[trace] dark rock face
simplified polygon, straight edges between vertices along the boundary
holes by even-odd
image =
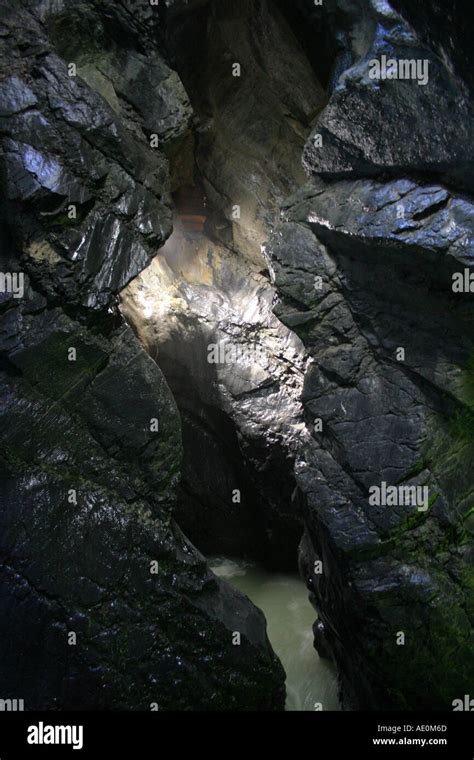
[[[473,137],[472,107],[467,96],[467,88],[447,59],[440,58],[436,52],[422,43],[413,30],[386,2],[367,2],[351,3],[351,14],[342,1],[342,9],[347,13],[353,45],[353,63],[339,78],[330,102],[306,146],[304,160],[307,171],[329,178],[376,176],[382,173],[416,173],[431,177],[435,174],[447,182],[468,189],[473,189],[473,163],[469,156]],[[419,62],[417,73],[420,79],[412,81],[415,86],[407,86],[407,81],[398,77],[378,79],[372,78],[372,61],[382,61],[383,56],[390,60]],[[314,144],[318,134],[322,137],[324,149]],[[382,111],[385,117],[380,121]]]
[[[214,233],[241,255],[263,266],[260,247],[279,212],[280,203],[305,179],[301,164],[301,153],[312,123],[326,102],[326,95],[288,24],[274,3],[267,0],[240,0],[238,6],[230,0],[205,4],[194,14],[169,22],[167,37],[170,54],[189,94],[198,120],[196,140],[196,161],[210,205],[216,215]],[[235,206],[239,206],[240,216],[235,215]]]
[[[126,0],[0,2],[1,269],[0,316],[1,425],[0,596],[0,698],[24,698],[27,709],[283,709],[284,674],[267,640],[264,617],[247,599],[216,578],[174,520],[205,550],[247,553],[290,566],[304,522],[299,561],[319,617],[314,627],[315,647],[338,664],[346,708],[445,709],[472,689],[474,597],[472,535],[474,371],[471,293],[453,289],[453,275],[467,282],[473,267],[472,77],[467,4],[455,0],[446,15],[442,0],[325,0],[322,6],[300,0],[164,0],[157,6]],[[203,234],[188,237],[173,218],[172,192],[198,184],[208,200]],[[207,360],[209,344],[261,348],[263,361],[240,359],[214,367]],[[374,62],[383,58],[415,62],[411,79],[373,77]],[[374,491],[399,494],[392,503],[373,502]]]
[[[188,234],[177,217],[174,233],[150,267],[131,283],[121,296],[121,309],[150,354],[156,358],[169,383],[180,410],[183,423],[183,476],[176,515],[178,523],[204,553],[253,557],[273,567],[294,569],[302,528],[301,519],[293,494],[296,487],[293,475],[294,460],[305,432],[301,401],[305,363],[302,343],[272,314],[274,291],[267,278],[254,271],[249,263],[204,234]],[[225,351],[231,352],[231,361],[225,361]]]
[[[473,266],[473,206],[468,196],[455,193],[454,186],[469,187],[472,180],[468,146],[471,121],[465,94],[468,87],[448,58],[441,62],[430,47],[422,47],[434,37],[427,32],[422,41],[386,3],[373,2],[373,32],[352,67],[342,75],[306,146],[304,163],[312,179],[284,204],[282,223],[271,236],[265,250],[281,300],[275,310],[281,320],[299,334],[311,356],[303,396],[307,423],[313,439],[296,463],[297,481],[305,497],[306,536],[301,549],[301,567],[321,617],[314,636],[320,653],[332,651],[340,670],[346,705],[362,708],[451,709],[452,701],[468,691],[473,678],[472,489],[472,295],[453,292],[453,275]],[[397,57],[427,57],[432,64],[429,85],[423,89],[416,81],[374,82],[367,78],[367,60],[384,52]],[[370,501],[371,489],[384,483],[388,487],[417,486],[427,501],[376,505]],[[322,147],[314,147],[317,133],[323,136]]]
[[[474,85],[474,74],[470,60],[472,48],[470,29],[474,20],[474,9],[470,0],[452,0],[448,7],[442,0],[419,0],[416,4],[406,0],[392,0],[392,5],[403,17],[409,23],[416,29],[418,36],[423,43],[428,45],[440,58],[450,62],[455,72],[472,93]]]
[[[326,95],[283,15],[272,2],[249,0],[237,4],[221,0],[205,4],[191,4],[189,14],[167,14],[166,36],[171,59],[181,75],[195,113],[195,181],[203,188],[208,216],[203,234],[187,234],[179,219],[175,220],[175,231],[159,258],[122,294],[122,309],[140,338],[162,368],[180,408],[184,434],[183,486],[177,514],[181,527],[205,553],[225,552],[257,558],[274,567],[294,569],[302,527],[297,503],[293,471],[295,455],[305,434],[300,400],[305,359],[302,343],[272,315],[274,288],[270,285],[261,248],[275,221],[285,197],[305,180],[300,157],[312,122],[326,102]],[[213,345],[260,352],[260,357],[208,364],[208,348]]]
[[[191,108],[177,75],[166,66],[156,49],[145,67],[140,41],[145,27],[151,35],[150,8],[136,14],[132,3],[28,3],[12,8],[1,2],[0,130],[3,142],[1,275],[24,275],[24,292],[3,286],[0,305],[1,395],[1,632],[1,698],[24,698],[26,709],[251,709],[281,709],[284,702],[284,675],[266,637],[264,617],[248,600],[215,577],[172,519],[181,464],[181,428],[176,404],[157,364],[146,354],[115,308],[118,292],[149,263],[172,229],[167,160],[161,150],[154,150],[149,140],[156,131],[163,151],[179,142],[188,130]],[[82,57],[64,58],[54,43],[68,27],[72,33],[71,48],[88,52]],[[240,646],[234,646],[235,631],[241,634]],[[71,75],[70,63],[77,64],[77,76]]]

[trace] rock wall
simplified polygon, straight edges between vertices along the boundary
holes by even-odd
[[[306,354],[299,339],[278,320],[272,312],[274,292],[267,278],[255,271],[246,260],[203,234],[187,231],[176,218],[174,233],[153,263],[121,295],[121,308],[142,343],[164,372],[180,410],[183,426],[183,475],[176,515],[179,524],[205,554],[253,557],[272,567],[295,569],[298,544],[302,534],[301,517],[293,493],[296,487],[293,475],[294,459],[305,431],[301,401]]]
[[[1,471],[1,698],[25,698],[26,708],[165,709],[283,709],[285,676],[268,643],[262,614],[213,575],[173,518],[207,550],[237,551],[290,564],[304,520],[299,563],[318,613],[315,646],[338,664],[345,708],[447,709],[470,690],[473,677],[472,426],[474,410],[472,306],[469,280],[473,262],[472,71],[467,67],[469,4],[456,0],[447,15],[441,2],[394,0],[296,0],[290,5],[279,0],[166,0],[162,3],[39,0],[1,4],[0,125],[2,148],[0,341],[2,382]],[[209,214],[202,234],[187,236],[173,218],[172,192],[194,185],[203,189]],[[207,362],[209,343],[263,348],[264,362],[247,359],[216,367]],[[383,58],[419,62],[411,79],[373,77],[373,62]],[[236,487],[245,497],[237,504],[229,497]],[[452,287],[458,274],[468,288]]]
[[[204,552],[256,557],[272,567],[294,569],[302,528],[293,472],[295,454],[306,434],[300,400],[306,356],[300,340],[271,313],[276,291],[271,286],[261,248],[278,217],[284,198],[305,180],[300,158],[313,121],[326,102],[326,94],[284,16],[273,2],[248,0],[237,4],[221,0],[184,7],[175,4],[166,16],[165,33],[170,59],[182,78],[194,110],[193,131],[195,148],[189,173],[205,197],[208,218],[203,234],[190,233],[175,219],[175,232],[158,258],[122,295],[122,309],[138,336],[162,368],[176,398],[183,419],[184,447],[183,486],[177,514],[180,525]],[[208,349],[214,345],[243,355],[227,361],[213,361]]]
[[[178,529],[172,515],[181,468],[181,426],[176,404],[161,372],[124,323],[116,307],[118,292],[148,264],[171,232],[170,182],[165,150],[184,139],[192,112],[179,78],[159,54],[158,18],[149,6],[140,13],[129,3],[24,2],[15,4],[1,2],[0,127],[2,141],[1,260],[3,291],[1,297],[1,484],[0,697],[25,699],[25,709],[283,709],[285,676],[267,640],[264,616],[245,598],[210,573],[203,558]]]
[[[303,161],[310,180],[283,205],[283,223],[273,232],[265,250],[281,300],[275,313],[301,337],[312,359],[306,375],[303,396],[306,418],[313,440],[296,464],[297,480],[305,496],[306,536],[301,549],[301,566],[321,618],[316,629],[316,644],[321,653],[331,651],[340,669],[346,706],[362,708],[451,709],[452,701],[468,692],[473,678],[472,488],[472,295],[453,291],[453,275],[473,266],[473,226],[471,146],[472,111],[468,83],[446,49],[441,57],[423,17],[420,36],[387,2],[361,2],[359,10],[345,2],[325,3],[320,12],[342,20],[353,63],[341,75],[306,145]],[[370,75],[371,62],[383,55],[397,59],[421,59],[429,63],[429,82],[373,79]],[[370,498],[382,484],[396,490],[416,486],[426,499],[376,505]]]

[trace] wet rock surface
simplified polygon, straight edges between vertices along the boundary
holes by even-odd
[[[443,4],[384,0],[281,1],[167,0],[158,8],[131,1],[1,3],[0,133],[2,138],[1,269],[26,275],[24,297],[0,293],[1,407],[1,698],[24,696],[27,708],[283,709],[285,676],[268,643],[262,614],[214,575],[180,528],[205,551],[250,554],[277,566],[291,565],[301,530],[300,567],[318,612],[314,633],[318,652],[337,661],[345,708],[447,709],[472,688],[473,600],[472,590],[473,334],[469,280],[473,259],[472,75],[463,20],[469,7],[457,0],[445,18]],[[372,78],[373,61],[383,57],[426,62],[427,81]],[[172,191],[200,187],[207,204],[193,235],[173,208]],[[372,504],[373,488],[421,493],[419,503]],[[244,350],[230,361],[208,362],[210,346]],[[453,291],[453,276],[461,272],[469,292]],[[231,643],[235,631],[242,632],[240,648]]]
[[[126,3],[54,3],[1,4],[1,36],[0,129],[2,137],[2,273],[22,274],[24,293],[3,292],[0,307],[2,426],[0,450],[1,484],[1,698],[23,697],[26,709],[252,709],[283,709],[284,673],[267,640],[264,616],[243,596],[215,577],[172,519],[181,465],[181,425],[176,403],[161,372],[124,323],[115,306],[118,292],[149,263],[171,231],[170,181],[165,153],[151,147],[148,132],[157,132],[163,145],[176,144],[188,129],[191,110],[178,76],[154,53],[147,69],[138,40],[153,10],[138,14]],[[72,46],[87,52],[84,59],[64,58],[55,43],[61,30],[75,30]],[[240,647],[232,644],[235,631],[241,634]],[[77,76],[70,75],[69,63],[77,63]],[[96,56],[98,40],[107,50]]]
[[[274,291],[267,278],[255,271],[244,258],[208,238],[205,234],[187,234],[180,219],[176,217],[174,233],[153,263],[121,295],[121,309],[141,341],[163,370],[181,412],[184,444],[183,477],[176,517],[181,527],[207,555],[225,551],[231,556],[248,556],[257,558],[271,566],[293,568],[302,529],[301,517],[295,497],[294,459],[306,434],[301,403],[305,357],[303,345],[273,314]]]
[[[434,62],[426,89],[415,82],[379,82],[366,79],[368,60],[387,51],[390,55],[434,58],[434,51],[420,48],[420,40],[387,3],[371,3],[376,10],[374,38],[340,79],[306,146],[304,162],[312,179],[283,205],[282,222],[266,244],[266,256],[282,300],[275,309],[280,319],[301,337],[311,357],[303,392],[306,419],[314,440],[296,463],[297,481],[305,496],[306,537],[301,548],[301,567],[321,617],[314,638],[321,654],[332,653],[339,665],[346,706],[366,708],[450,709],[453,700],[468,689],[472,679],[472,533],[470,524],[472,484],[471,385],[473,339],[470,294],[453,292],[453,274],[472,268],[472,201],[452,188],[471,183],[465,128],[469,129],[467,86],[448,59]],[[371,504],[371,489],[383,483],[396,487],[415,486],[426,495],[426,504]],[[322,148],[313,145],[316,134],[323,134]],[[438,179],[420,179],[425,170]],[[423,102],[434,112],[429,118]],[[454,129],[452,141],[443,140]]]
[[[241,0],[238,5],[228,0],[206,4],[196,12],[169,22],[167,40],[171,58],[183,81],[196,113],[196,163],[214,215],[214,232],[229,246],[258,265],[263,265],[260,249],[285,197],[302,182],[301,153],[311,125],[326,102],[326,95],[291,29],[275,4],[266,0]]]
[[[190,233],[178,199],[174,234],[154,263],[122,294],[122,310],[164,372],[181,411],[185,451],[182,490],[177,514],[180,525],[204,552],[249,556],[277,568],[294,568],[302,527],[293,473],[295,455],[306,435],[300,399],[306,357],[302,343],[271,314],[275,292],[270,283],[261,248],[277,218],[284,198],[305,180],[300,158],[310,126],[327,101],[325,93],[284,16],[275,4],[266,1],[233,3],[226,1],[191,5],[189,15],[170,8],[165,35],[172,62],[182,78],[194,110],[194,165],[189,173],[204,197],[202,233]],[[209,352],[214,345],[218,356],[215,362]],[[228,360],[224,356],[226,349],[236,354]]]

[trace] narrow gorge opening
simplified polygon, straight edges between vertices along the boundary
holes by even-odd
[[[275,653],[280,659],[286,674],[286,711],[336,711],[340,709],[339,689],[335,667],[329,659],[322,658],[314,651],[313,626],[315,622],[315,612],[308,602],[308,592],[298,573],[269,571],[254,562],[238,559],[216,557],[209,560],[210,567],[217,575],[248,596],[251,600],[265,615],[269,640]]]
[[[334,666],[315,651],[312,637],[316,614],[309,601],[308,590],[297,569],[298,547],[303,533],[291,455],[283,440],[265,440],[261,428],[249,428],[246,420],[256,396],[258,410],[268,424],[267,408],[275,391],[272,383],[258,385],[241,395],[240,385],[253,382],[260,365],[254,356],[234,357],[228,366],[224,360],[221,367],[208,363],[209,350],[229,347],[228,335],[214,326],[207,332],[211,314],[191,311],[191,305],[219,302],[221,311],[224,291],[228,299],[232,290],[219,291],[214,279],[217,256],[223,251],[204,231],[207,208],[196,203],[196,189],[178,195],[173,234],[152,264],[122,295],[122,310],[145,347],[163,371],[180,409],[184,449],[182,480],[174,516],[181,528],[208,560],[214,573],[246,595],[265,615],[270,643],[286,670],[287,710],[339,709],[338,688]],[[246,273],[244,283],[239,275],[238,300],[231,298],[226,323],[245,325],[245,314],[249,312],[260,322],[259,299],[251,287],[251,273]],[[224,398],[217,391],[218,371],[224,369]],[[254,273],[259,289],[272,290],[260,273]],[[233,284],[237,275],[226,273],[226,284]],[[230,389],[237,387],[232,404],[228,403]],[[263,300],[267,309],[274,299]]]
[[[182,530],[206,557],[215,573],[244,593],[266,614],[270,641],[287,672],[287,710],[338,709],[336,677],[333,665],[314,651],[312,629],[315,617],[304,582],[298,575],[298,546],[304,533],[294,472],[295,457],[307,434],[301,401],[307,357],[302,341],[272,313],[277,299],[264,256],[264,244],[278,217],[281,204],[304,180],[301,159],[304,143],[327,98],[305,49],[292,31],[300,20],[296,13],[287,22],[277,3],[257,4],[247,0],[239,5],[219,0],[168,24],[168,53],[190,99],[194,114],[187,133],[179,139],[179,151],[172,143],[164,146],[170,163],[174,208],[173,232],[152,263],[121,293],[121,310],[141,342],[163,372],[180,410],[184,450],[182,477],[175,517]],[[332,48],[320,62],[327,86],[336,53]],[[289,61],[295,75],[287,82]],[[251,69],[252,79],[240,76]]]
[[[269,633],[287,671],[288,710],[338,706],[332,671],[311,652],[312,603],[316,651],[337,663],[342,709],[360,711],[449,711],[472,709],[474,678],[473,357],[473,76],[466,0],[0,0],[0,705],[23,703],[31,716],[36,711],[281,711],[285,706],[285,673],[267,638],[265,615],[238,588],[266,612]]]

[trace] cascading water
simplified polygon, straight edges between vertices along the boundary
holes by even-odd
[[[339,710],[337,676],[334,668],[329,661],[321,659],[314,650],[312,628],[315,614],[308,601],[308,593],[298,574],[269,572],[250,561],[218,557],[210,560],[209,564],[214,573],[227,581],[249,597],[254,604],[264,612],[267,622],[268,636],[275,652],[279,656],[287,676],[286,685],[287,691],[286,710],[290,711]]]

